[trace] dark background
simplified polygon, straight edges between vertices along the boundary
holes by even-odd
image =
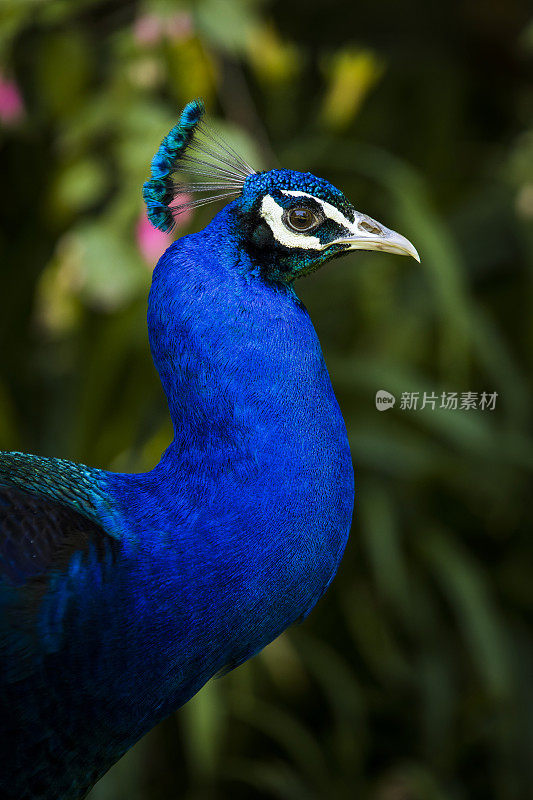
[[[194,700],[139,743],[96,787],[91,800],[202,800],[236,798],[416,800],[527,799],[533,784],[533,592],[531,396],[533,225],[533,15],[525,0],[446,2],[265,2],[234,0],[158,3],[18,0],[0,8],[0,160],[1,190],[0,447],[65,457],[118,470],[140,470],[152,467],[171,436],[165,403],[146,343],[145,310],[151,267],[168,240],[147,227],[139,194],[152,155],[186,101],[200,94],[225,134],[258,168],[282,165],[323,175],[341,187],[358,208],[412,239],[423,262],[364,252],[336,261],[297,287],[317,327],[349,432],[356,471],[357,499],[353,532],[337,580],[309,619],[228,677],[211,682]],[[495,410],[401,409],[402,392],[498,392]],[[176,235],[202,227],[214,212],[211,206],[180,222]],[[373,402],[378,388],[395,393],[395,409],[378,413]]]

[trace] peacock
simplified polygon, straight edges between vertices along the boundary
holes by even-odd
[[[204,229],[176,240],[155,267],[148,303],[148,331],[152,355],[167,399],[175,436],[152,471],[136,474],[116,473],[55,458],[8,452],[0,453],[0,796],[6,800],[74,800],[81,797],[142,735],[189,700],[212,677],[242,664],[294,623],[305,618],[333,580],[346,544],[354,506],[354,477],[346,430],[312,322],[294,290],[294,281],[350,250],[377,250],[418,257],[415,247],[404,237],[354,209],[343,193],[321,177],[285,169],[256,172],[206,121],[202,101],[189,102],[155,154],[143,193],[150,222],[168,232],[182,210],[221,200],[227,202]]]

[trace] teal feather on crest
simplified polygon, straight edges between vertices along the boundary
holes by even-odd
[[[201,205],[239,193],[247,177],[255,172],[229,145],[202,124],[205,111],[203,101],[196,99],[187,104],[181,113],[179,121],[164,138],[151,163],[151,179],[144,183],[142,195],[146,205],[149,220],[155,227],[167,233],[173,228],[175,216],[185,209]],[[170,177],[178,171],[200,176],[199,182],[186,181],[176,182]],[[210,196],[192,200],[187,199],[189,195],[196,192],[209,193]],[[185,197],[180,204],[170,205],[179,194]]]
[[[203,101],[196,99],[186,104],[179,121],[164,138],[151,163],[151,172],[152,178],[143,185],[143,198],[146,204],[149,218],[153,225],[163,231],[168,231],[173,227],[174,221],[169,205],[174,197],[173,185],[169,178],[170,174],[174,171],[177,161],[190,143],[196,126],[205,112]]]

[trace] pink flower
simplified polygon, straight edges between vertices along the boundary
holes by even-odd
[[[146,14],[137,18],[134,24],[134,37],[138,44],[146,46],[155,44],[160,41],[163,35],[163,20],[157,14]]]
[[[183,10],[182,12],[178,12],[169,17],[165,24],[165,31],[168,37],[174,41],[181,41],[190,38],[193,32],[193,23],[191,15]]]
[[[143,257],[148,264],[153,267],[174,239],[172,232],[163,232],[152,225],[144,211],[138,219],[136,227],[136,239],[138,248]],[[176,222],[175,229],[179,229],[187,226],[192,218],[193,213],[191,209],[186,209],[180,214],[176,216]],[[172,205],[178,205],[182,202],[190,201],[190,195],[182,194],[176,196]]]
[[[6,78],[0,74],[0,121],[8,125],[20,121],[24,114],[24,107],[22,97],[18,88],[17,84],[13,81]]]
[[[185,208],[175,218],[177,229],[187,227],[191,221],[193,216],[193,210],[190,208]],[[187,203],[193,199],[190,194],[184,193],[176,195],[170,206],[171,208],[180,206],[180,204]]]
[[[156,14],[145,14],[138,17],[135,22],[133,28],[133,34],[137,43],[142,46],[151,46],[160,42],[165,36],[174,41],[182,41],[190,37],[193,32],[193,24],[191,15],[185,11],[173,13],[171,16],[167,17]]]
[[[136,227],[136,238],[138,249],[147,263],[151,266],[155,265],[163,253],[172,242],[174,237],[169,233],[165,233],[154,227],[149,220],[144,211],[139,218]]]

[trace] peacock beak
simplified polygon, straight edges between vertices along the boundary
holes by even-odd
[[[382,251],[412,257],[420,263],[420,257],[414,245],[404,236],[361,214],[357,213],[350,235],[336,240],[329,244],[343,244],[347,246],[345,250],[355,250]]]

